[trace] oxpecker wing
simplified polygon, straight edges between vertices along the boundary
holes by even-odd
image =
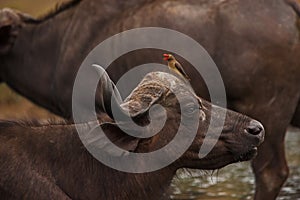
[[[173,71],[178,74],[185,79],[190,80],[191,80],[188,75],[187,75],[183,69],[183,68],[180,63],[176,60],[174,56],[170,54],[163,54],[164,57],[165,58],[163,59],[168,61],[168,66],[171,71]]]
[[[177,60],[175,63],[175,67],[187,80],[191,80],[187,74],[186,74],[181,65]]]

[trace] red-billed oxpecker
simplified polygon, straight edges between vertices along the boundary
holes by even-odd
[[[186,74],[181,65],[175,58],[173,55],[169,54],[163,54],[164,60],[168,61],[168,65],[169,69],[179,75],[185,79],[190,81],[191,80],[187,74]]]

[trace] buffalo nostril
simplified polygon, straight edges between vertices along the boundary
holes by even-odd
[[[249,126],[244,130],[248,133],[252,135],[260,135],[258,134],[262,133],[263,129],[264,129],[262,125],[258,121],[252,120],[249,125]]]

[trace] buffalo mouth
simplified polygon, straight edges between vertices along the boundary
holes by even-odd
[[[253,159],[257,154],[258,150],[257,146],[252,145],[254,146],[251,147],[243,150],[237,150],[231,151],[233,150],[222,150],[223,153],[218,152],[210,153],[206,157],[202,158],[199,161],[198,153],[194,155],[197,156],[197,159],[194,159],[201,162],[195,162],[195,165],[189,166],[188,168],[198,169],[207,170],[213,170],[222,168],[230,164],[240,162],[249,161]]]
[[[237,162],[248,161],[252,159],[257,155],[257,151],[258,151],[257,147],[254,147],[252,148],[246,152],[238,155],[235,158],[235,162]]]

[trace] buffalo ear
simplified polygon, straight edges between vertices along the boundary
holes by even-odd
[[[111,155],[116,156],[121,156],[127,152],[125,151],[133,152],[135,151],[138,146],[138,145],[140,138],[137,138],[129,135],[121,129],[120,129],[118,125],[114,123],[104,123],[92,129],[87,135],[88,135],[86,139],[85,140],[87,145],[91,148],[95,149],[99,149],[105,151]],[[126,129],[126,131],[130,130],[131,132],[131,127],[126,127],[125,128],[126,124],[122,124],[122,127]],[[127,126],[130,126],[129,122]],[[118,147],[120,148],[116,148],[116,146]]]
[[[120,129],[118,125],[117,124],[109,123],[104,123],[106,124],[102,124],[101,127],[106,134],[109,139],[115,144],[119,147],[125,150],[130,151],[135,151],[136,147],[137,148],[140,138],[137,138],[127,134],[127,133]],[[130,127],[126,127],[126,125],[125,124],[126,130],[130,130]],[[128,126],[130,126],[129,124],[128,122]],[[124,123],[122,126],[124,127]]]
[[[29,21],[34,19],[29,16],[29,15],[18,12],[8,8],[3,8],[5,9],[0,10],[0,55],[4,55],[8,53],[11,49],[17,37],[21,27],[24,21]]]

